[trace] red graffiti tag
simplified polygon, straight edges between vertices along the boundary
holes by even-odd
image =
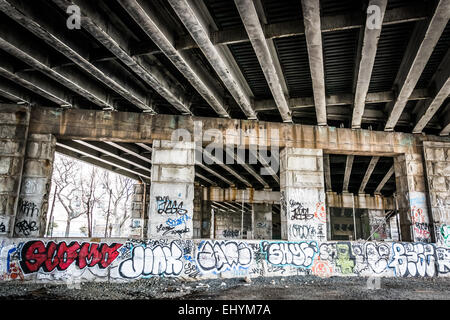
[[[327,216],[324,203],[322,202],[318,202],[316,205],[316,210],[314,214],[315,218],[319,220],[320,222],[325,223],[326,223]]]
[[[94,243],[82,243],[81,246],[78,242],[74,241],[69,244],[65,242],[56,243],[52,241],[48,242],[46,247],[42,241],[29,241],[22,247],[20,266],[25,274],[36,272],[41,268],[46,272],[52,272],[55,268],[60,271],[64,271],[75,261],[77,266],[81,269],[88,267],[93,267],[96,265],[103,269],[109,266],[116,258],[119,254],[118,250],[123,244],[112,243],[111,245]]]

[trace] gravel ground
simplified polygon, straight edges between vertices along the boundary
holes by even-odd
[[[313,276],[290,276],[246,279],[242,278],[228,279],[219,279],[185,282],[168,278],[150,278],[122,284],[98,282],[81,283],[78,287],[69,287],[65,284],[36,284],[12,282],[0,285],[0,299],[5,300],[127,300],[140,299],[177,299],[202,300],[206,299],[217,300],[268,300],[351,300],[355,299],[364,300],[380,300],[384,299],[395,300],[450,300],[450,278],[381,278],[380,289],[372,290],[367,288],[367,277],[342,277],[320,278]]]

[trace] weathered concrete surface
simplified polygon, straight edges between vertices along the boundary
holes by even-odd
[[[267,203],[265,204],[253,204],[252,213],[253,239],[272,239],[272,229],[273,225],[272,220],[272,205]]]
[[[121,142],[146,142],[151,143],[154,139],[165,140],[170,140],[175,129],[186,129],[193,138],[194,128],[194,121],[202,121],[203,133],[209,129],[219,129],[223,134],[225,143],[247,145],[253,141],[255,137],[262,137],[257,143],[261,146],[269,146],[273,144],[281,148],[286,146],[290,147],[303,148],[323,149],[325,153],[329,153],[390,156],[406,153],[410,154],[421,153],[419,147],[423,140],[449,142],[450,138],[425,135],[416,135],[398,132],[387,132],[363,130],[353,130],[346,128],[324,127],[305,125],[245,120],[167,115],[160,114],[156,115],[121,112],[104,112],[88,110],[67,110],[51,108],[38,108],[34,107],[31,114],[30,133],[50,133],[59,138],[89,140],[105,140]],[[279,134],[278,138],[271,139],[269,130],[276,130]],[[237,130],[253,132],[253,136],[239,135]],[[210,144],[210,140],[202,141],[204,145]]]
[[[192,239],[193,235],[194,195],[195,162],[194,155],[194,148],[195,146],[193,142],[183,142],[161,141],[157,140],[153,142],[152,161],[152,168],[148,217],[149,223],[148,238],[175,238]]]
[[[50,190],[56,142],[55,137],[49,134],[45,135],[41,134],[32,134],[28,136],[26,152],[24,160],[24,167],[22,176],[21,189],[17,212],[15,220],[14,236],[23,237],[31,237],[44,236],[45,232],[47,215],[48,201]]]
[[[56,239],[2,238],[0,250],[0,276],[2,281],[68,282],[105,281],[120,282],[157,276],[166,277],[175,277],[182,280],[193,280],[223,278],[287,276],[292,275],[316,275],[321,277],[340,276],[414,277],[448,277],[450,273],[450,250],[449,246],[421,243],[391,242],[328,242],[302,241],[296,242],[256,240],[166,240],[156,239],[152,240],[96,239]]]
[[[327,218],[326,207],[325,191],[323,175],[323,158],[322,150],[318,149],[290,148],[285,148],[280,153],[280,190],[283,201],[281,215],[281,238],[294,241],[303,240],[317,240],[321,241],[325,239],[327,234],[326,225]]]
[[[15,106],[2,105],[0,108],[0,235],[12,235],[13,231],[15,217],[19,200],[19,196],[22,177],[25,153],[28,134],[28,129],[30,117],[30,111],[29,107],[13,105]]]

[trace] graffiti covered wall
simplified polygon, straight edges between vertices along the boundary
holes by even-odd
[[[23,281],[128,281],[141,278],[160,276],[167,277],[178,277],[185,280],[195,280],[218,277],[313,275],[322,277],[337,276],[431,277],[450,275],[450,248],[427,243],[383,242],[335,242],[295,241],[185,240],[108,240],[96,242],[70,239],[5,239],[1,240],[0,253],[0,281],[14,280]]]

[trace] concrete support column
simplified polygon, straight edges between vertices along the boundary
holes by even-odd
[[[195,176],[194,159],[194,150],[195,146],[193,142],[178,142],[154,140],[153,145],[149,211],[148,213],[149,219],[148,238],[155,238],[180,239],[192,239],[193,235],[194,193],[194,180]]]
[[[211,205],[211,201],[206,200],[202,200],[202,211],[201,232],[201,238],[212,238],[211,231],[211,218],[212,212]]]
[[[324,182],[323,159],[323,154],[321,149],[292,148],[287,147],[280,152],[280,169],[281,211],[281,224],[282,239],[286,239],[290,241],[307,240],[315,240],[322,241],[326,240],[327,231],[326,228],[326,212]]]
[[[197,239],[201,238],[202,218],[202,198],[203,192],[201,185],[197,183],[195,183],[194,188],[194,198],[193,225],[193,236],[196,240]]]
[[[148,215],[149,193],[149,184],[140,183],[134,185],[133,193],[131,203],[131,225],[130,236],[136,238],[140,238],[147,234],[145,232],[145,227],[148,223]]]
[[[431,242],[430,223],[426,193],[424,171],[421,154],[404,154],[394,158],[394,165],[397,194],[397,201],[400,218],[401,241],[427,242]]]
[[[382,210],[375,210],[369,209],[368,212],[369,224],[370,228],[369,235],[371,235],[370,240],[385,240],[390,239],[390,232],[389,223],[386,221],[384,211]]]
[[[450,142],[440,142],[424,141],[424,154],[426,166],[427,185],[429,195],[435,234],[437,243],[450,246]]]
[[[56,143],[56,138],[50,134],[31,134],[28,138],[23,170],[20,195],[16,217],[15,221],[14,236],[21,237],[43,237],[45,234],[48,204],[48,200],[50,192]]]
[[[15,106],[1,105],[0,108],[0,235],[5,236],[12,236],[15,217],[19,200],[19,195],[22,176],[30,116],[30,112],[29,107],[13,105]]]
[[[252,213],[253,238],[254,239],[272,239],[272,204],[257,204],[253,204]]]

